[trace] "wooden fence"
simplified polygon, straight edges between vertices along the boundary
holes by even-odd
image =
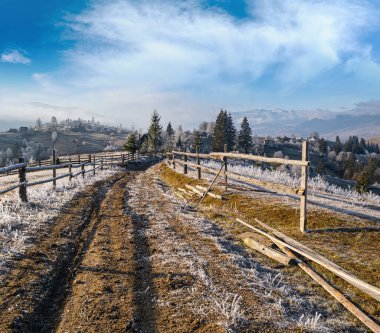
[[[210,174],[219,175],[223,170],[224,180],[224,185],[226,192],[228,188],[228,179],[245,182],[256,186],[260,186],[278,192],[300,196],[300,229],[303,234],[307,229],[307,194],[308,168],[310,164],[308,160],[308,142],[304,140],[302,147],[302,160],[292,160],[280,158],[276,158],[236,153],[228,153],[225,146],[225,153],[219,153],[203,154],[174,151],[170,154],[170,162],[175,170],[178,164],[183,166],[183,173],[188,174],[188,166],[197,170],[197,175],[198,179],[202,179],[202,171]],[[292,165],[301,167],[301,182],[299,188],[255,179],[245,176],[239,174],[228,170],[228,161],[233,160],[249,160],[264,163],[288,165]],[[200,163],[202,159],[205,160],[221,161],[221,166],[219,170],[205,166]]]
[[[56,152],[53,150],[51,162],[50,160],[40,161],[36,164],[27,164],[22,157],[19,159],[19,163],[5,167],[0,168],[0,175],[6,176],[18,174],[18,183],[7,188],[0,190],[0,195],[7,193],[18,188],[20,199],[25,202],[28,202],[27,192],[27,188],[33,186],[51,182],[55,188],[57,180],[69,177],[70,182],[74,178],[81,175],[84,179],[85,174],[91,172],[94,176],[98,169],[102,170],[106,168],[111,168],[117,165],[125,165],[127,162],[139,159],[144,156],[139,153],[133,154],[124,152],[108,154],[104,153],[94,154],[89,154],[85,156],[81,155],[62,157],[56,157]],[[50,169],[52,172],[52,177],[48,179],[39,180],[31,182],[27,180],[27,174],[35,172],[45,171]],[[67,169],[67,173],[57,176],[56,172],[60,169]],[[86,166],[90,167],[86,171]]]

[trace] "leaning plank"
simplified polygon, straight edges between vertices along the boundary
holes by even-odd
[[[287,266],[291,265],[295,263],[295,260],[280,252],[265,246],[251,238],[244,238],[243,241],[246,246],[255,250],[282,264],[286,266]]]
[[[315,281],[319,284],[331,295],[356,317],[366,325],[371,330],[376,333],[380,333],[380,326],[370,318],[350,301],[338,290],[325,280],[316,272],[304,262],[300,260],[300,258],[289,249],[279,244],[280,248],[291,258],[297,261],[297,265],[311,277]]]
[[[305,192],[304,191],[303,189],[295,188],[285,185],[279,184],[275,184],[268,182],[264,181],[260,181],[249,177],[239,175],[239,174],[232,172],[228,171],[230,172],[227,172],[227,176],[232,179],[243,181],[254,185],[267,188],[274,191],[279,192],[291,194],[301,195]]]
[[[380,302],[380,289],[366,282],[361,280],[349,272],[346,271],[339,266],[309,248],[289,237],[272,228],[256,218],[255,221],[268,230],[272,232],[275,237],[262,230],[258,228],[252,226],[245,222],[240,219],[235,219],[240,223],[268,237],[273,241],[277,241],[284,246],[318,264],[327,269],[373,298]]]
[[[345,280],[364,292],[378,301],[380,301],[380,289],[361,280],[352,274],[316,252],[302,244],[291,238],[272,228],[268,225],[261,221],[255,218],[255,221],[291,246],[294,247],[296,252],[319,264],[334,273],[338,276]],[[301,250],[304,254],[299,251]]]
[[[278,164],[292,165],[301,166],[308,166],[310,162],[306,161],[296,160],[291,160],[279,158],[266,157],[254,155],[245,154],[233,153],[210,153],[211,156],[216,158],[223,159],[223,157],[227,157],[229,159],[237,159],[252,160],[256,161],[263,162]]]

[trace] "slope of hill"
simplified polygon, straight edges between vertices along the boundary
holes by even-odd
[[[93,131],[77,131],[67,130],[63,131],[57,130],[57,139],[55,144],[58,154],[62,155],[78,153],[89,153],[102,151],[109,145],[120,147],[122,146],[126,139],[127,134],[109,134]],[[49,130],[41,130],[39,131],[10,133],[8,132],[0,132],[0,151],[5,152],[8,148],[12,149],[14,155],[20,155],[14,150],[18,150],[22,146],[29,146],[36,150],[37,145],[40,144],[40,158],[46,158],[50,156],[50,151],[53,145],[52,140],[52,132]]]

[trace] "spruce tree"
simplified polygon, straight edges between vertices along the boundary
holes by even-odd
[[[132,154],[133,157],[133,159],[136,152],[139,148],[137,136],[136,136],[135,132],[131,132],[133,133],[129,134],[127,141],[124,146],[125,149]]]
[[[336,136],[336,140],[334,145],[333,148],[333,149],[337,155],[342,151],[342,144],[340,140],[339,136]]]
[[[224,147],[224,145],[225,133],[224,135],[226,119],[225,121],[225,114],[223,110],[221,110],[218,115],[215,124],[214,130],[214,134],[212,140],[212,148],[214,152],[218,152],[223,151]]]
[[[169,137],[172,137],[175,133],[170,122],[169,122],[167,126],[166,133]]]
[[[246,154],[249,153],[252,147],[252,131],[248,122],[247,117],[244,117],[242,122],[241,124],[241,128],[238,135],[238,149]]]
[[[156,155],[159,150],[162,144],[162,128],[160,124],[160,117],[156,110],[154,110],[154,111],[151,118],[151,123],[148,132],[148,146],[149,150],[154,152]]]
[[[199,131],[195,130],[194,130],[193,134],[194,142],[195,149],[198,149],[198,153],[200,151],[201,145],[201,139]]]
[[[236,142],[236,131],[231,114],[232,113],[228,113],[228,115],[226,110],[225,113],[226,124],[225,135],[225,142],[227,145],[228,152],[229,151],[234,150]]]
[[[324,167],[323,157],[321,156],[320,155],[318,166],[316,170],[316,173],[320,175],[323,175],[324,173],[325,168]]]

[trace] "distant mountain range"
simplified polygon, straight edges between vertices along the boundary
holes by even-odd
[[[343,139],[347,138],[351,135],[356,135],[367,139],[380,136],[380,112],[377,113],[371,112],[359,114],[358,110],[354,109],[343,113],[342,112],[336,113],[330,111],[324,110],[303,111],[293,110],[289,111],[280,109],[274,110],[261,110],[263,109],[243,112],[235,112],[231,114],[238,125],[245,115],[251,124],[254,134],[261,135],[281,136],[285,135],[289,136],[293,134],[300,136],[307,136],[315,130],[322,136],[328,139],[334,139],[337,134]]]

